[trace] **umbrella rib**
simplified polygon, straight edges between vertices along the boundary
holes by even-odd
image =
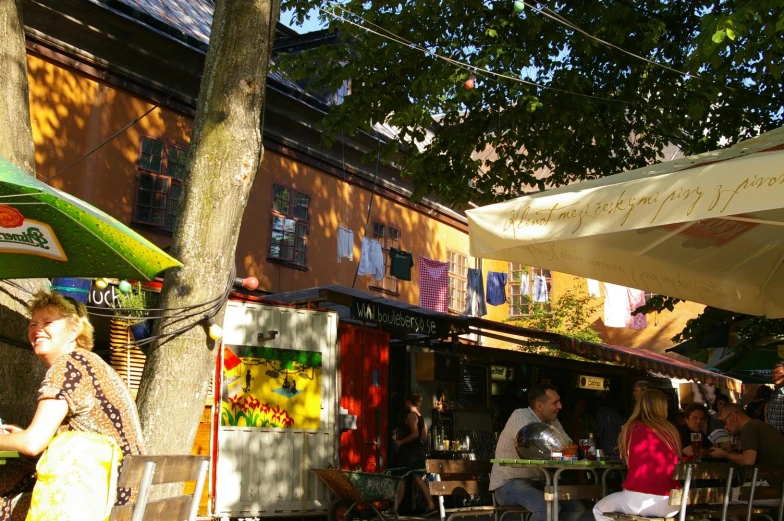
[[[691,221],[693,222],[686,223],[680,226],[675,230],[669,233],[653,242],[643,249],[634,254],[638,257],[648,252],[656,247],[666,241],[690,227],[699,221]]]
[[[778,271],[784,261],[784,253],[778,259],[775,265],[770,271],[765,279],[763,284],[762,284],[760,292],[764,292],[766,288],[775,275]]]
[[[32,192],[30,193],[19,193],[3,195],[0,195],[0,199],[13,198],[18,198],[25,197],[42,195],[46,195],[46,192]],[[27,204],[25,203],[17,203],[20,204]]]
[[[784,226],[784,222],[778,221],[774,221],[743,217],[731,216],[725,216],[721,217],[717,217],[716,219],[731,221],[746,222],[750,223],[770,225],[779,226]]]
[[[126,258],[121,254],[112,246],[108,243],[100,236],[95,233],[73,217],[56,207],[52,207],[65,216],[70,219],[83,229],[92,235],[106,246],[112,251],[116,254],[124,261],[143,278],[146,278],[146,275],[138,268]]]

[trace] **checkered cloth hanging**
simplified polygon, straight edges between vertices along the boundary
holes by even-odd
[[[420,306],[425,308],[444,313],[448,313],[449,291],[449,264],[420,256],[419,261],[419,274]]]

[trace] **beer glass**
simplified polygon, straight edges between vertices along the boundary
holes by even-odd
[[[734,453],[735,453],[739,452],[739,437],[735,436],[734,436],[730,438],[730,451]]]
[[[694,461],[701,461],[702,437],[702,433],[691,433],[691,444],[694,455]]]

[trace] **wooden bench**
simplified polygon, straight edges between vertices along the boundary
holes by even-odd
[[[443,496],[492,493],[492,505],[454,508],[443,509],[442,521],[449,521],[456,518],[475,517],[492,515],[495,521],[501,521],[507,516],[515,514],[528,515],[529,511],[520,506],[501,506],[496,503],[495,496],[489,489],[489,480],[482,479],[490,474],[492,467],[492,463],[484,461],[460,460],[427,460],[426,465],[427,472],[436,474],[437,480],[429,482],[429,489],[432,496],[438,500],[439,508],[443,508]]]
[[[205,456],[177,455],[165,455],[163,456],[128,456],[123,460],[118,479],[118,486],[138,490],[138,495],[135,503],[113,507],[109,521],[195,521],[209,466],[209,458]],[[161,485],[182,483],[195,480],[195,489],[192,494],[184,494],[162,499],[150,500],[150,493],[153,485]]]

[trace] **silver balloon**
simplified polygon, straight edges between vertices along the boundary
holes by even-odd
[[[553,451],[562,451],[568,444],[567,440],[556,428],[544,423],[532,423],[523,427],[518,433],[515,438],[515,447],[519,457],[522,459],[550,459],[551,455]]]

